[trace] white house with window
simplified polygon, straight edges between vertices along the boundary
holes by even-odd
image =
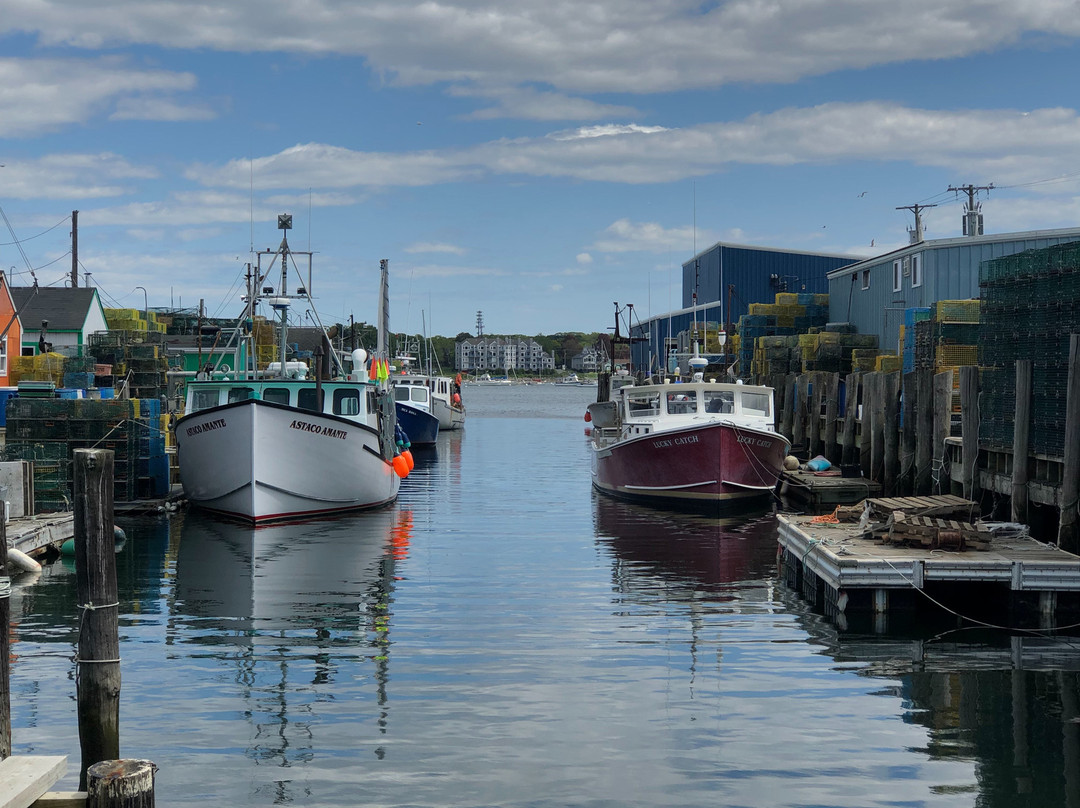
[[[877,334],[882,348],[897,347],[905,308],[930,307],[940,300],[963,300],[980,297],[979,268],[982,261],[1022,252],[1080,240],[1080,228],[1061,229],[1033,231],[924,240],[876,257],[857,262],[828,273],[830,309],[829,321],[853,323],[861,334]]]

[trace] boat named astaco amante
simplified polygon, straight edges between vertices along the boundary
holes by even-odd
[[[274,256],[265,272],[260,267],[249,289],[246,321],[250,324],[259,295],[253,290],[266,289],[267,302],[280,317],[278,328],[279,361],[257,371],[246,352],[252,366],[246,369],[207,369],[188,383],[185,414],[175,424],[180,479],[189,502],[206,509],[256,523],[307,517],[380,506],[396,500],[401,479],[410,469],[408,450],[402,452],[397,437],[394,399],[385,373],[372,380],[365,366],[367,355],[362,349],[351,352],[352,369],[346,372],[336,351],[329,352],[334,370],[324,379],[318,368],[312,378],[306,363],[286,359],[287,315],[291,301],[300,297],[310,306],[310,297],[298,276],[296,295],[287,295],[290,252],[285,233],[277,253],[259,253]],[[277,260],[281,260],[281,279],[277,292],[262,284]],[[291,216],[279,217],[279,228],[285,231],[291,226]]]
[[[693,377],[688,383],[626,384],[615,389],[611,400],[589,404],[586,419],[591,421],[592,479],[594,487],[604,494],[645,504],[691,510],[719,511],[754,505],[772,496],[790,445],[787,439],[773,429],[773,390],[767,387],[703,380],[704,359],[692,358]]]

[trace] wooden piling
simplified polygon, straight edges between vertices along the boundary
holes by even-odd
[[[934,374],[933,382],[932,415],[933,420],[932,475],[933,494],[949,493],[943,487],[943,481],[948,479],[944,470],[945,440],[951,433],[951,416],[953,388],[953,370]]]
[[[870,466],[871,472],[869,478],[876,481],[884,481],[885,449],[885,415],[886,409],[885,374],[880,372],[871,374],[872,382],[870,401],[870,422],[871,454]]]
[[[895,496],[897,491],[899,436],[898,426],[899,418],[899,399],[900,377],[899,371],[883,375],[882,391],[884,402],[884,466],[882,478],[883,491],[886,497]]]
[[[792,438],[792,446],[798,446],[805,451],[806,447],[805,418],[807,406],[806,399],[806,375],[797,375],[795,381],[795,395],[793,411]]]
[[[78,606],[80,613],[76,678],[79,734],[82,759],[80,770],[80,791],[87,791],[87,769],[98,761],[119,759],[119,719],[120,669],[118,629],[118,594],[115,566],[115,543],[113,519],[113,492],[114,460],[113,451],[79,449],[74,452],[74,536]]]
[[[10,638],[9,634],[10,616],[10,579],[7,574],[7,555],[6,524],[0,511],[0,760],[8,758],[11,752],[10,673]],[[0,501],[0,510],[4,506]]]
[[[1014,435],[1012,450],[1012,465],[1011,516],[1012,521],[1026,524],[1028,517],[1028,463],[1033,377],[1033,360],[1016,360]]]
[[[901,430],[901,440],[899,456],[900,466],[898,482],[898,487],[900,495],[906,495],[914,492],[915,470],[915,429],[916,425],[915,406],[917,391],[917,375],[914,371],[903,374],[902,380],[902,408],[903,416]]]
[[[864,477],[872,478],[873,405],[876,392],[876,373],[864,373],[861,383],[862,389],[862,401],[859,433],[857,437],[859,462]]]
[[[1057,545],[1071,552],[1077,547],[1078,514],[1077,505],[1080,494],[1080,335],[1074,334],[1070,336],[1070,345],[1067,388],[1063,474],[1060,496],[1060,516]]]
[[[960,368],[961,425],[962,433],[961,457],[963,465],[961,476],[964,498],[974,501],[978,501],[979,482],[977,465],[979,446],[979,371],[977,366],[965,366]]]
[[[826,377],[824,393],[825,399],[824,449],[823,454],[833,463],[839,463],[841,459],[837,448],[837,423],[839,399],[838,395],[839,383],[839,373],[828,373]]]
[[[783,418],[782,423],[781,432],[788,440],[793,442],[793,427],[795,400],[795,386],[796,374],[787,374],[784,378],[783,396],[781,397]]]
[[[934,422],[932,401],[933,397],[933,370],[924,368],[917,371],[917,384],[915,421],[916,426],[915,485],[915,495],[920,496],[930,494],[932,486],[932,463],[934,438],[933,429]]]
[[[89,768],[86,808],[151,808],[155,805],[154,784],[155,766],[150,760],[107,760],[96,763]]]
[[[811,375],[812,392],[810,398],[810,408],[808,420],[809,448],[809,456],[814,457],[823,453],[821,437],[822,433],[821,424],[821,413],[823,398],[823,381],[824,373],[816,372]]]
[[[855,443],[856,422],[861,373],[851,373],[846,376],[845,387],[845,411],[841,439],[841,463],[847,465],[855,464],[858,460]]]

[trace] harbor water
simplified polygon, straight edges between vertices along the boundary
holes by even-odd
[[[482,806],[545,808],[619,806],[1080,806],[1080,639],[959,629],[955,617],[936,627],[840,627],[808,608],[776,575],[776,518],[770,510],[728,520],[648,510],[599,497],[591,489],[583,410],[596,388],[544,385],[466,388],[467,429],[440,435],[435,449],[421,451],[394,507],[338,519],[253,529],[189,512],[119,521],[129,537],[118,551],[121,651],[121,756],[154,761],[159,805]],[[14,754],[67,754],[70,772],[56,789],[75,790],[79,757],[75,695],[76,587],[72,563],[62,558],[32,580],[23,575],[13,581],[11,692]]]

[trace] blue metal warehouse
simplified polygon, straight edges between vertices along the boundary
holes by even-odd
[[[750,303],[772,303],[779,292],[823,293],[828,291],[828,272],[859,261],[859,256],[774,249],[718,242],[694,256],[682,265],[682,309],[631,324],[631,336],[639,340],[631,344],[631,356],[634,369],[658,368],[676,345],[677,334],[689,330],[695,321],[719,324],[736,323],[741,315],[746,314]]]

